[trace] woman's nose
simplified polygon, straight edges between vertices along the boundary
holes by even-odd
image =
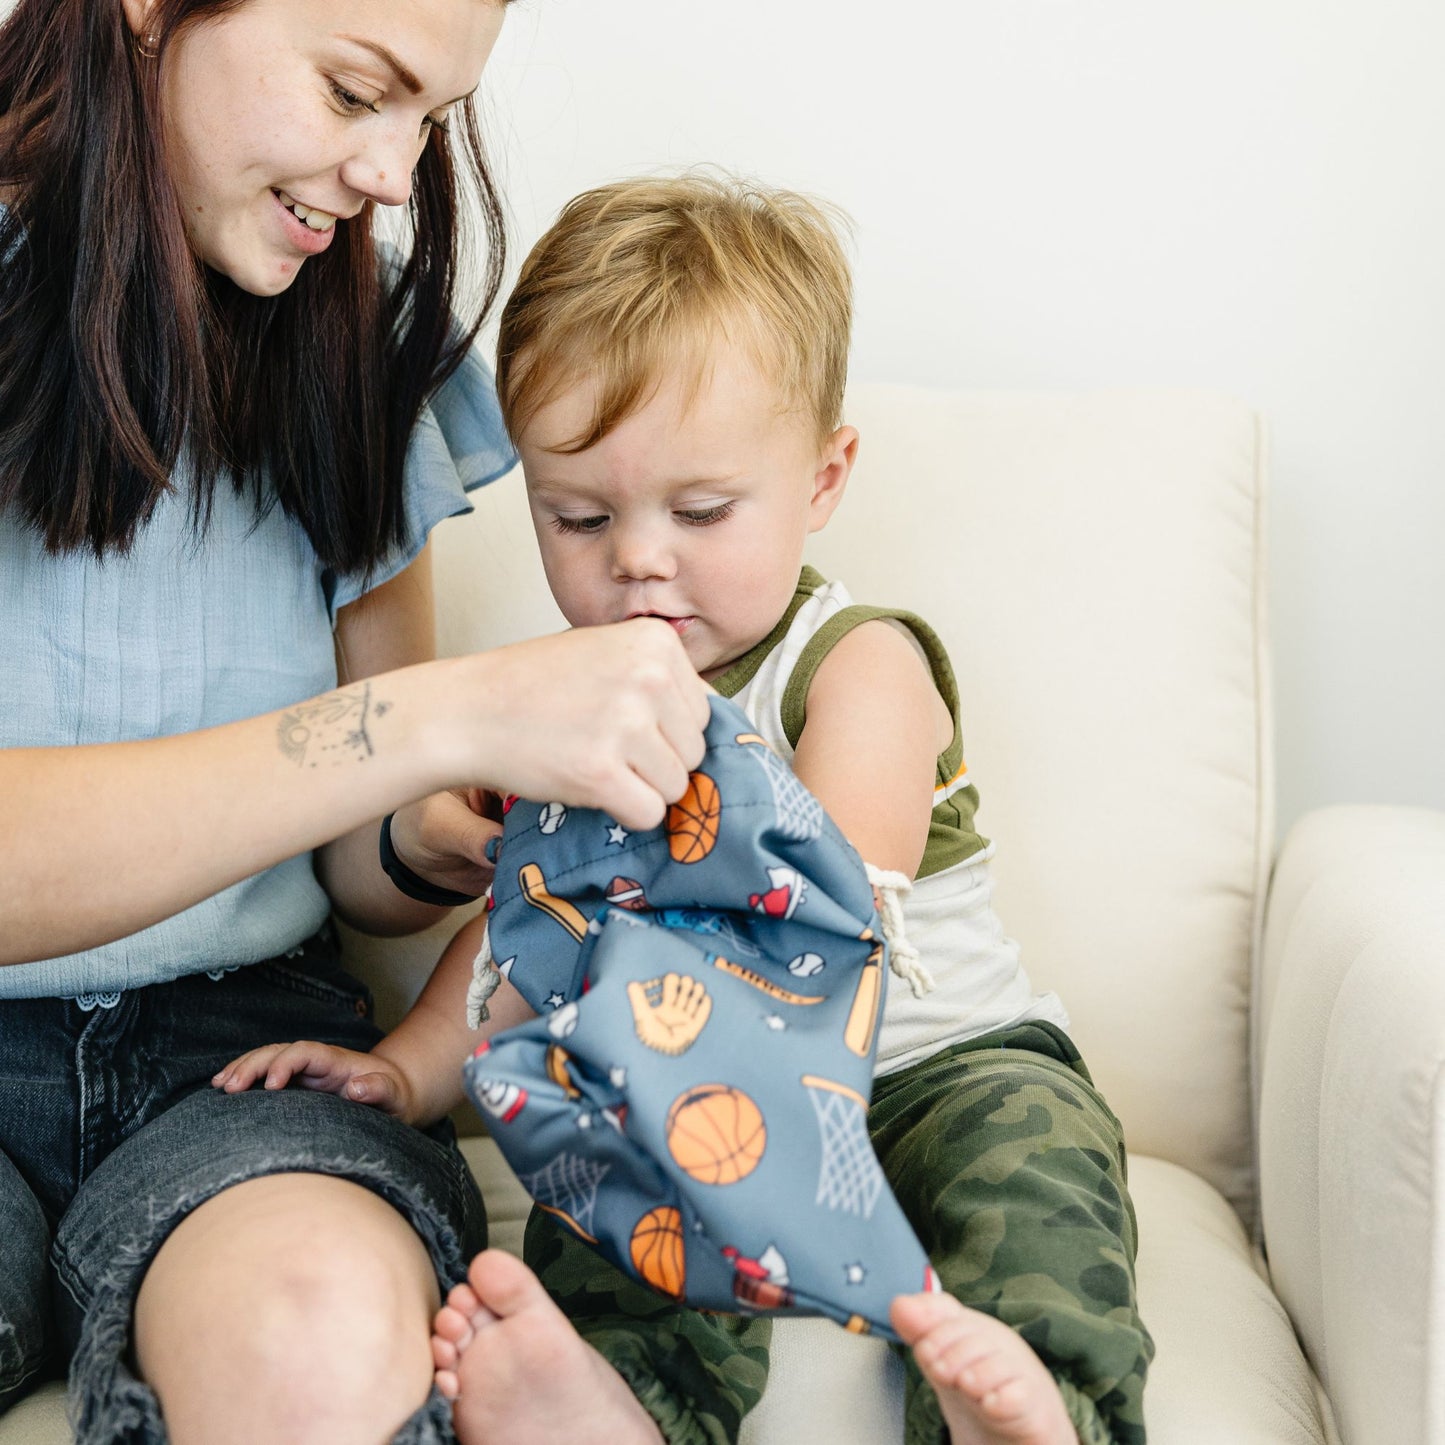
[[[368,127],[363,143],[341,166],[341,179],[348,188],[383,206],[404,206],[410,197],[413,171],[419,158],[423,142],[406,124],[377,124]]]

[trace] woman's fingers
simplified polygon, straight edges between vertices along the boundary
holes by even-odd
[[[703,732],[709,715],[706,685],[697,677],[674,630],[658,619],[644,618],[553,635],[464,660],[469,682],[446,693],[453,720],[462,720],[471,786],[485,784],[541,802],[556,801],[606,811],[628,828],[647,828],[660,822],[667,804],[679,797],[704,750]]]

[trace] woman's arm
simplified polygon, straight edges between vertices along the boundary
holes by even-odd
[[[884,620],[864,622],[845,635],[822,661],[807,692],[806,721],[795,752],[794,769],[867,863],[914,878],[927,842],[938,756],[952,741],[954,722],[937,690],[922,651],[905,630]]]
[[[385,672],[283,710],[204,731],[145,742],[0,751],[0,964],[51,957],[128,935],[277,862],[350,832],[407,803],[454,786],[473,786],[604,809],[631,828],[655,827],[702,755],[707,697],[672,629],[652,618],[552,636],[485,653]]]
[[[435,658],[435,615],[430,543],[407,569],[340,611],[335,632],[338,676],[343,685]],[[316,850],[315,871],[336,912],[349,924],[373,935],[394,935],[418,931],[437,921],[448,909],[416,901],[398,890],[379,865],[379,820],[373,819]],[[400,859],[429,880],[454,891],[481,894],[491,879],[483,849],[499,827],[472,809],[460,794],[448,792],[425,799],[393,822],[392,841]],[[460,860],[472,859],[473,870],[453,867],[446,877],[424,868],[416,835],[419,826],[443,835],[438,844]]]

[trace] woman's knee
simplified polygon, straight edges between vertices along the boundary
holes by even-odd
[[[238,1439],[264,1425],[268,1438],[285,1438],[298,1426],[297,1438],[324,1439],[326,1416],[335,1419],[340,1440],[348,1420],[405,1419],[424,1399],[430,1386],[429,1320],[440,1299],[434,1271],[422,1242],[400,1214],[378,1196],[350,1181],[297,1173],[253,1180],[222,1193],[195,1211],[168,1238],[145,1277],[135,1306],[136,1354],[141,1372],[160,1397],[172,1439],[215,1438],[214,1420],[222,1413],[236,1424]]]

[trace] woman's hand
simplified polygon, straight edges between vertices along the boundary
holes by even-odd
[[[293,1083],[302,1088],[334,1093],[411,1123],[419,1122],[412,1116],[412,1086],[401,1068],[383,1056],[357,1052],[312,1041],[272,1044],[249,1051],[226,1066],[212,1078],[212,1085],[229,1093],[243,1092],[262,1079],[266,1090],[281,1090]]]
[[[451,744],[459,775],[540,802],[554,801],[600,809],[631,829],[651,828],[662,822],[667,805],[683,795],[690,772],[703,757],[709,690],[695,672],[675,632],[661,619],[640,618],[621,623],[573,630],[442,664],[470,674],[462,685],[475,700],[466,699],[471,723],[460,727],[462,754]]]

